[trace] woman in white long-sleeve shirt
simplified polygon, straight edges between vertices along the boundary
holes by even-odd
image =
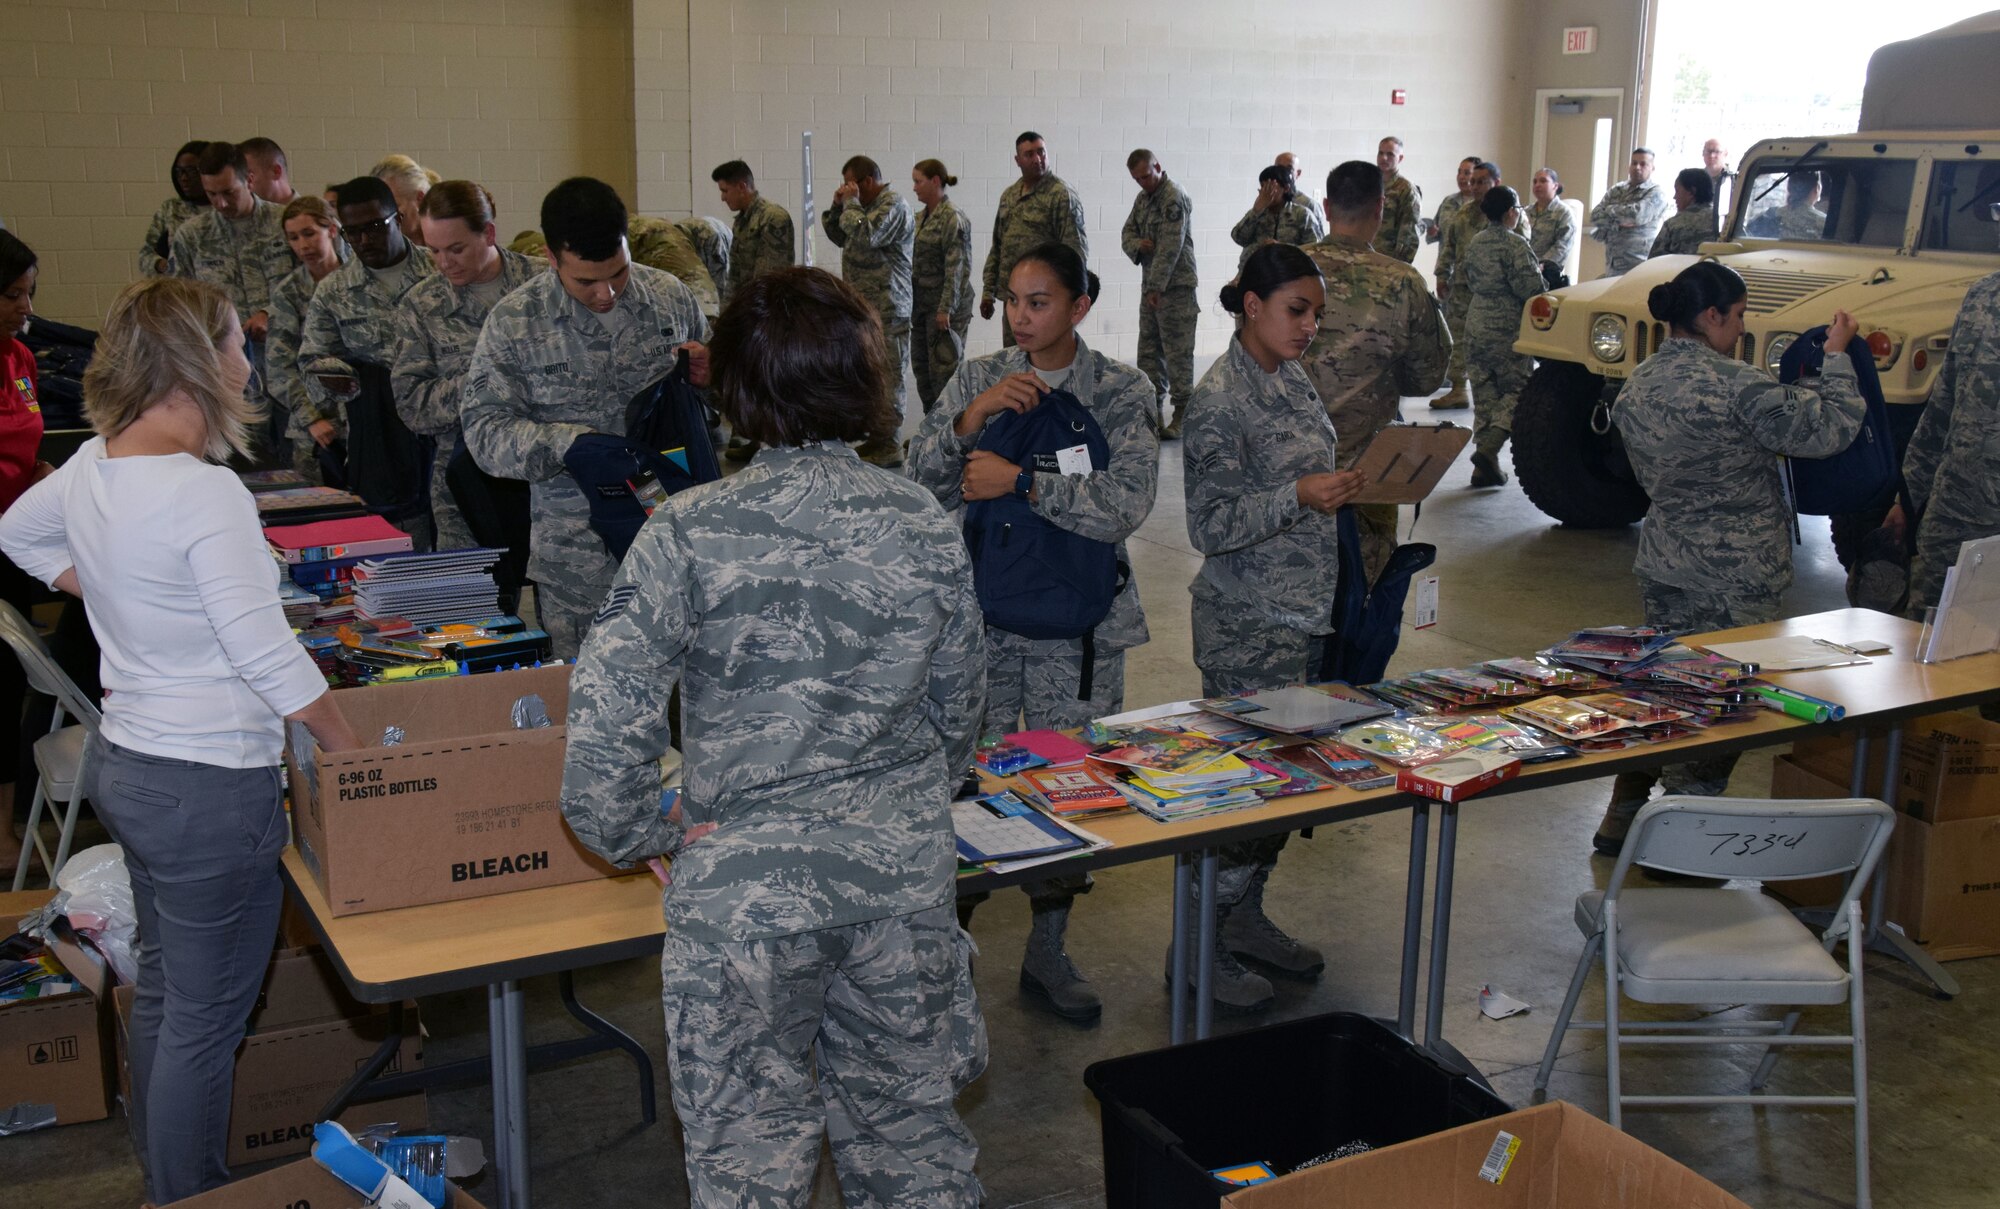
[[[250,371],[229,297],[214,287],[179,278],[153,278],[129,286],[114,302],[84,381],[86,410],[98,435],[0,516],[0,548],[29,574],[83,599],[102,653],[105,722],[85,792],[126,855],[138,917],[138,976],[131,1023],[134,1134],[145,1153],[150,1199],[164,1205],[224,1183],[233,1058],[275,938],[281,899],[278,863],[286,838],[278,769],[287,719],[302,722],[328,751],[359,745],[283,617],[253,501],[231,471],[213,462],[247,450],[258,411],[243,398]]]

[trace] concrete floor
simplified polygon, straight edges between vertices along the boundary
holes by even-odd
[[[1028,912],[1024,895],[1002,892],[978,912],[973,931],[983,950],[976,974],[992,1037],[992,1067],[961,1105],[982,1146],[980,1169],[992,1205],[1054,1209],[1103,1203],[1097,1108],[1080,1075],[1090,1062],[1163,1045],[1168,1011],[1161,978],[1170,874],[1164,862],[1108,870],[1075,913],[1070,949],[1107,1001],[1102,1023],[1081,1029],[1031,1009],[1015,983]],[[1464,811],[1445,1032],[1511,1103],[1524,1104],[1580,944],[1570,916],[1573,896],[1604,881],[1611,864],[1588,849],[1607,786],[1598,782],[1500,798]],[[2000,987],[2000,960],[1954,963],[1965,993],[1941,1003],[1901,967],[1875,958],[1867,970],[1876,1203],[1884,1208],[2000,1205],[2000,1068],[1987,1033]],[[1439,545],[1442,607],[1436,628],[1406,634],[1393,672],[1525,653],[1581,625],[1641,620],[1629,567],[1637,532],[1568,532],[1551,525],[1514,487],[1473,493],[1462,463],[1426,507],[1414,537]],[[531,1078],[534,1201],[538,1206],[686,1205],[676,1126],[667,1110],[657,965],[642,960],[580,973],[581,998],[646,1043],[660,1069],[663,1121],[641,1127],[630,1066],[605,1055]],[[1394,1015],[1408,816],[1388,815],[1329,829],[1289,846],[1269,891],[1272,915],[1328,950],[1332,964],[1317,984],[1282,983],[1269,1022],[1337,1010]],[[1850,1115],[1833,1109],[1635,1110],[1629,1129],[1761,1209],[1853,1204]],[[1164,450],[1158,507],[1131,547],[1154,639],[1129,657],[1128,705],[1196,696],[1184,587],[1198,565],[1184,534],[1179,446]],[[140,1178],[119,1120],[0,1140],[0,1183],[6,1204],[129,1208],[142,1200]],[[1748,1048],[1663,1058],[1640,1051],[1627,1062],[1628,1091],[1741,1090],[1756,1057]],[[424,1003],[432,1062],[483,1055],[487,1028],[484,998],[465,994]],[[1842,606],[1841,577],[1822,524],[1810,523],[1787,613]],[[1571,1034],[1552,1091],[1600,1115],[1606,1110],[1602,1045],[1596,1033]],[[1771,1090],[1804,1094],[1845,1090],[1843,1054],[1794,1049],[1778,1066]],[[488,1093],[475,1089],[433,1096],[432,1127],[484,1137],[490,1122]],[[529,987],[530,1036],[548,1040],[574,1033],[546,978]],[[1533,1005],[1531,1013],[1495,1023],[1479,1016],[1475,995],[1485,982]],[[1734,791],[1756,793],[1767,785],[1769,755],[1751,755],[1739,766]],[[1828,1009],[1808,1015],[1806,1027],[1835,1032],[1846,1017]],[[813,1206],[840,1204],[825,1163]],[[1259,1102],[1257,1072],[1245,1072],[1244,1106]],[[1595,978],[1580,1015],[1602,1006]],[[1220,1021],[1219,1033],[1263,1022]],[[1431,414],[1413,400],[1410,418]]]

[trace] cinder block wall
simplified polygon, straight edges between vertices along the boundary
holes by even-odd
[[[186,138],[267,135],[286,145],[299,187],[315,190],[401,150],[444,175],[478,178],[495,192],[506,232],[533,225],[547,185],[579,171],[610,179],[644,213],[724,215],[708,172],[726,158],[748,159],[771,194],[796,211],[800,189],[799,134],[815,132],[815,188],[823,202],[849,154],[875,156],[904,190],[910,163],[937,155],[962,179],[954,198],[974,218],[976,255],[983,260],[998,194],[1013,177],[1012,138],[1030,127],[1048,137],[1055,169],[1083,195],[1103,294],[1086,334],[1108,352],[1129,358],[1135,347],[1138,273],[1116,245],[1135,190],[1123,164],[1133,146],[1151,146],[1195,201],[1204,310],[1199,351],[1218,352],[1230,331],[1213,298],[1237,263],[1227,232],[1255,196],[1255,172],[1286,148],[1303,156],[1312,193],[1337,161],[1370,155],[1380,134],[1408,139],[1408,172],[1435,206],[1460,155],[1525,156],[1528,82],[1511,73],[1505,49],[1522,45],[1526,3],[1416,0],[1388,8],[1311,0],[1103,0],[1071,5],[964,0],[789,4],[774,0],[126,0],[40,4],[0,0],[0,217],[43,256],[40,309],[58,319],[94,325],[132,267],[148,216],[168,193],[169,156]],[[974,321],[973,350],[996,347],[999,323]],[[837,251],[819,239],[819,262],[838,266]]]
[[[633,187],[632,8],[625,0],[106,0],[48,4],[0,0],[0,220],[34,247],[42,262],[37,307],[56,319],[94,326],[119,288],[135,276],[138,247],[152,212],[172,192],[168,174],[173,150],[190,138],[272,137],[285,147],[301,193],[365,172],[388,151],[407,153],[443,176],[477,178],[494,193],[504,231],[534,226],[546,185],[578,171],[604,176],[629,194]]]

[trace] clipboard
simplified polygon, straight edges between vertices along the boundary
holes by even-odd
[[[1371,504],[1416,504],[1426,499],[1472,439],[1470,430],[1454,423],[1431,424],[1393,424],[1381,430],[1368,445],[1353,468],[1367,480],[1355,502]]]

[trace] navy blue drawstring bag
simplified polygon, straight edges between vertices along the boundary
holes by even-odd
[[[1824,458],[1789,458],[1786,463],[1797,513],[1804,515],[1829,516],[1853,512],[1879,511],[1894,503],[1901,483],[1897,443],[1871,351],[1862,337],[1856,334],[1847,350],[1866,409],[1862,429],[1847,449]],[[1823,364],[1828,328],[1823,325],[1805,332],[1787,349],[1781,361],[1779,380],[1786,385],[1796,383],[1806,369],[1816,370]]]

